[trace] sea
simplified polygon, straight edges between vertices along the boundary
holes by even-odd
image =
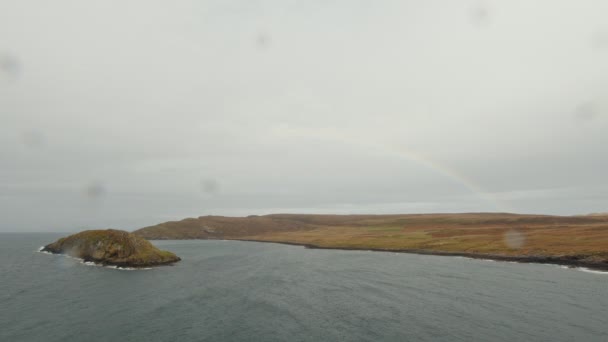
[[[37,233],[25,234],[1,233],[0,238],[0,341],[332,341],[608,341],[608,274],[553,265],[509,263],[453,257],[365,251],[319,250],[280,244],[215,240],[153,241],[158,247],[174,252],[183,259],[173,266],[136,270],[94,266],[73,258],[37,252],[40,247],[66,234]]]

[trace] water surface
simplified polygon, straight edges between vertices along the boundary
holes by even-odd
[[[0,234],[0,341],[7,341],[281,341],[581,341],[608,341],[608,275],[561,268],[557,266],[506,263],[450,257],[357,251],[311,250],[296,246],[233,241],[160,241],[154,243],[179,255],[184,260],[174,266],[132,271],[84,265],[73,259],[34,252],[41,246],[58,238],[61,234]]]

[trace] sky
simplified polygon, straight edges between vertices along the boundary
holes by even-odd
[[[366,1],[256,1],[252,0],[190,1],[65,1],[0,0],[0,231],[75,231],[87,228],[118,228],[130,230],[170,220],[207,215],[237,216],[274,213],[368,213],[507,212],[570,215],[608,211],[608,4],[605,0],[467,1],[438,0]]]

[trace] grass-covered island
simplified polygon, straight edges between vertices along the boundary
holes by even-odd
[[[137,268],[164,265],[170,264],[182,260],[171,252],[161,250],[152,245],[150,242],[139,236],[128,232],[119,230],[108,229],[106,230],[89,230],[80,232],[60,239],[55,242],[45,246],[40,250],[58,254],[63,254],[104,265],[110,265],[122,267],[133,267]]]
[[[259,216],[237,217],[207,216],[168,222],[140,229],[133,233],[148,239],[226,239],[284,243],[302,245],[312,248],[371,250],[461,256],[509,261],[547,263],[589,268],[608,271],[608,215],[563,216],[525,215],[498,213],[468,213],[464,214],[361,215],[312,215],[280,214]]]

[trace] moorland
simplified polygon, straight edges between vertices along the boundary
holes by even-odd
[[[281,214],[241,217],[207,216],[167,222],[137,230],[133,233],[148,239],[225,239],[294,244],[314,248],[368,250],[461,256],[510,261],[547,263],[608,270],[608,215],[555,216],[545,215],[526,215],[503,213],[460,213],[456,214],[357,215],[325,215]]]

